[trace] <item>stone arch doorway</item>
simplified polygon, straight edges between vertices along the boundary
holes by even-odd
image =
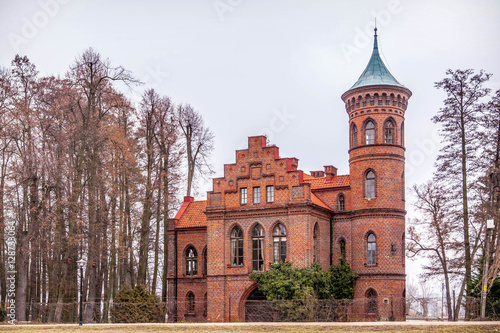
[[[273,322],[273,308],[268,302],[261,290],[259,290],[257,286],[254,290],[249,293],[245,301],[244,308],[244,318],[245,322]]]

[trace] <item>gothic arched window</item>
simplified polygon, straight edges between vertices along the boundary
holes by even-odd
[[[273,242],[274,262],[276,263],[287,260],[286,259],[286,230],[284,226],[280,223],[274,228],[273,235]]]
[[[316,223],[313,232],[313,261],[315,262],[319,262],[320,258],[320,242],[319,231],[319,227],[318,223]]]
[[[402,122],[401,125],[400,138],[401,138],[400,142],[401,140],[401,145],[404,146],[404,122]]]
[[[375,142],[375,127],[373,122],[372,121],[368,121],[365,126],[365,142],[367,145],[376,143]]]
[[[367,303],[367,314],[372,314],[370,315],[377,314],[377,302],[376,297],[377,299],[377,294],[375,290],[370,288],[371,289],[368,289],[366,293]]]
[[[195,296],[193,292],[189,291],[187,294],[186,298],[187,300],[187,313],[195,313]]]
[[[395,128],[394,124],[392,120],[389,120],[385,122],[384,127],[384,142],[387,144],[394,144],[395,142]]]
[[[372,233],[370,233],[367,238],[367,265],[375,265],[376,263],[376,236]]]
[[[405,201],[405,181],[404,170],[401,176],[401,192],[402,200]]]
[[[192,276],[197,275],[197,253],[196,249],[192,246],[189,246],[186,250],[185,254],[186,272],[186,276]]]
[[[346,258],[346,243],[345,239],[342,238],[339,242],[340,258],[345,260]]]
[[[252,234],[252,267],[253,271],[258,271],[260,272],[264,270],[264,231],[260,224],[257,224],[254,228]]]
[[[358,131],[356,126],[353,122],[351,129],[352,143],[352,148],[357,147],[358,145]]]
[[[339,194],[338,196],[337,205],[337,210],[340,211],[344,211],[345,209],[345,196],[343,194]]]
[[[231,265],[243,265],[243,233],[240,227],[236,226],[232,230],[230,238],[231,246]]]
[[[376,180],[375,173],[371,170],[370,170],[366,173],[365,180],[365,198],[367,199],[371,199],[376,197]]]
[[[206,317],[207,317],[208,309],[208,296],[206,292],[204,295],[204,305],[203,303],[204,307],[203,316]]]
[[[403,267],[405,263],[405,233],[403,233],[402,236],[402,241],[401,252],[401,256]]]
[[[207,275],[208,262],[207,261],[207,249],[206,246],[203,252],[203,275]]]

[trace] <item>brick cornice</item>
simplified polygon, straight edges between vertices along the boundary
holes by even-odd
[[[360,279],[381,280],[386,279],[393,280],[398,278],[400,279],[404,279],[406,278],[406,274],[396,273],[356,273],[360,278]]]
[[[332,212],[309,201],[302,201],[299,203],[290,203],[282,205],[271,204],[274,206],[266,206],[265,204],[261,206],[244,206],[244,208],[230,209],[224,210],[223,208],[217,209],[209,209],[205,212],[208,220],[228,219],[237,218],[250,218],[270,216],[285,215],[309,214],[321,217],[329,218]]]
[[[349,159],[349,163],[352,163],[367,160],[372,160],[376,159],[377,161],[382,160],[398,160],[404,163],[405,159],[406,158],[402,155],[398,154],[378,153],[366,153],[366,154],[354,156]],[[361,147],[357,147],[350,150],[349,153],[350,153],[355,149],[368,147],[369,146],[365,146]],[[379,145],[370,145],[370,147],[377,146],[381,146]]]
[[[368,209],[363,209],[334,214],[334,219],[338,216],[347,216],[351,218],[368,216],[371,217],[388,217],[386,216],[395,217],[403,217],[407,214],[406,210],[399,209],[395,208],[370,208]]]

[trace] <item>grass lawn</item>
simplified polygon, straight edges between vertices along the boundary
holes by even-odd
[[[268,325],[264,324],[257,324],[247,325],[243,324],[223,325],[216,325],[212,324],[206,325],[172,324],[168,325],[158,324],[134,324],[128,325],[124,324],[112,325],[85,325],[81,327],[74,325],[0,325],[0,332],[19,332],[42,333],[77,332],[81,333],[88,332],[124,333],[141,332],[182,332],[205,333],[240,332],[357,332],[457,332],[471,333],[476,332],[500,332],[500,322],[483,324],[471,323],[464,323],[449,325],[433,324],[425,323],[424,325],[412,324],[396,324],[386,325],[382,324],[372,325],[368,324],[352,325],[332,325],[319,323],[319,324],[310,323],[306,324],[272,324]]]

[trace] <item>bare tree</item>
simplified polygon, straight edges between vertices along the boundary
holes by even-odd
[[[449,209],[447,205],[447,200],[443,190],[432,182],[428,182],[420,186],[415,185],[413,189],[417,199],[415,206],[421,217],[410,220],[411,225],[408,232],[410,241],[407,246],[410,257],[423,256],[430,260],[429,264],[423,266],[426,276],[432,276],[443,275],[446,288],[446,295],[448,314],[448,320],[452,321],[452,306],[450,288],[450,283],[451,275],[450,266],[453,267],[454,255],[457,246],[454,236],[458,229],[454,220],[450,218]]]
[[[471,247],[471,237],[470,233],[471,223],[469,215],[470,200],[468,191],[474,176],[477,164],[474,160],[477,156],[478,142],[476,134],[478,113],[480,108],[480,99],[488,94],[489,90],[482,85],[492,76],[483,72],[476,74],[470,69],[465,70],[447,70],[448,77],[439,82],[435,83],[436,88],[444,90],[448,97],[444,100],[444,106],[432,120],[442,125],[442,136],[445,142],[437,161],[437,171],[435,175],[436,180],[446,189],[448,200],[455,202],[459,210],[452,211],[455,219],[462,221],[463,235],[463,250],[465,274],[458,300],[460,305],[464,289],[469,296],[472,276],[473,251]],[[459,314],[455,311],[455,317]],[[468,316],[468,307],[466,307]]]
[[[0,67],[0,262],[2,263],[0,266],[0,300],[5,301],[7,288],[5,263],[7,263],[5,249],[5,214],[4,197],[8,167],[12,154],[12,146],[11,148],[12,137],[10,133],[12,118],[12,104],[13,90],[11,84],[11,72],[6,68]]]
[[[209,160],[209,159],[213,150],[214,136],[210,129],[204,125],[203,117],[188,104],[185,105],[179,105],[177,108],[178,121],[185,141],[185,147],[187,159],[187,190],[186,195],[191,197],[191,192],[193,185],[193,180],[195,176],[195,169],[202,177],[207,173],[213,173]]]
[[[159,147],[161,158],[158,178],[160,191],[158,192],[157,207],[157,223],[159,222],[161,213],[163,216],[163,257],[162,286],[162,301],[167,302],[168,278],[167,272],[168,266],[168,223],[171,212],[178,203],[177,198],[175,194],[178,190],[181,177],[181,159],[183,156],[177,117],[173,104],[168,97],[161,98],[161,107],[159,111],[155,116],[158,129],[155,134],[155,139]],[[160,226],[158,223],[155,244],[155,267],[153,284],[156,288],[156,279],[157,274],[159,257],[159,242]]]
[[[150,224],[152,215],[153,195],[153,185],[154,167],[157,157],[157,151],[155,151],[155,145],[154,136],[156,129],[155,113],[159,112],[160,104],[160,97],[153,89],[149,89],[143,94],[140,109],[140,121],[139,136],[144,140],[144,153],[146,156],[145,168],[146,172],[146,177],[145,190],[143,204],[143,212],[140,233],[139,247],[138,284],[146,285],[146,276],[148,264],[149,250]]]
[[[482,220],[494,219],[494,228],[491,233],[490,239],[491,259],[491,266],[489,270],[487,279],[488,289],[491,289],[500,269],[500,184],[500,90],[497,90],[493,97],[483,109],[481,120],[483,131],[478,132],[481,145],[481,165],[485,175],[481,180],[483,186],[478,191],[482,198],[481,202]]]
[[[116,83],[133,84],[137,82],[125,68],[113,66],[91,48],[78,56],[64,78],[40,77],[35,67],[27,57],[16,56],[9,70],[0,67],[0,262],[6,262],[4,223],[15,223],[17,240],[16,263],[16,314],[19,321],[42,319],[52,322],[72,322],[79,312],[71,305],[78,296],[79,271],[77,259],[86,259],[83,282],[83,298],[86,303],[84,321],[107,322],[110,312],[109,303],[121,289],[133,287],[139,282],[152,291],[159,290],[160,278],[162,298],[165,302],[167,295],[168,239],[167,234],[169,217],[179,204],[179,188],[184,179],[182,170],[184,153],[190,152],[190,190],[194,185],[195,176],[211,170],[207,160],[213,147],[213,135],[203,124],[201,117],[188,106],[176,110],[171,100],[150,90],[145,93],[139,117],[125,95],[116,90]],[[5,265],[0,265],[0,296],[5,299],[7,285]],[[53,304],[44,312],[40,304]],[[103,296],[104,305],[98,306]],[[184,121],[178,120],[182,113]]]
[[[39,229],[38,224],[38,186],[39,174],[37,156],[37,127],[34,106],[34,99],[36,94],[38,81],[36,68],[26,56],[22,57],[17,54],[12,63],[12,81],[15,94],[13,98],[14,115],[14,125],[15,129],[12,133],[15,144],[16,164],[13,165],[15,174],[16,191],[18,196],[17,225],[17,248],[16,263],[17,273],[16,300],[16,313],[18,321],[26,321],[27,311],[26,301],[31,298],[29,291],[30,251],[32,256],[31,265],[32,270],[37,261],[39,244],[36,236]],[[30,247],[34,250],[29,251]]]
[[[92,302],[86,309],[84,319],[86,323],[92,320],[94,313],[94,301],[100,298],[99,281],[100,283],[99,269],[100,255],[99,250],[104,220],[102,214],[106,209],[101,198],[104,194],[101,187],[102,181],[102,153],[103,145],[107,140],[105,123],[105,118],[118,108],[122,108],[123,97],[112,88],[112,82],[119,81],[129,84],[138,82],[122,67],[113,67],[108,60],[103,60],[99,54],[90,48],[78,57],[68,73],[68,77],[79,92],[81,97],[76,101],[77,109],[82,121],[82,126],[79,132],[80,164],[85,169],[80,171],[80,178],[85,171],[85,183],[87,198],[88,231],[86,236],[88,240],[86,278],[88,282],[87,298]]]

